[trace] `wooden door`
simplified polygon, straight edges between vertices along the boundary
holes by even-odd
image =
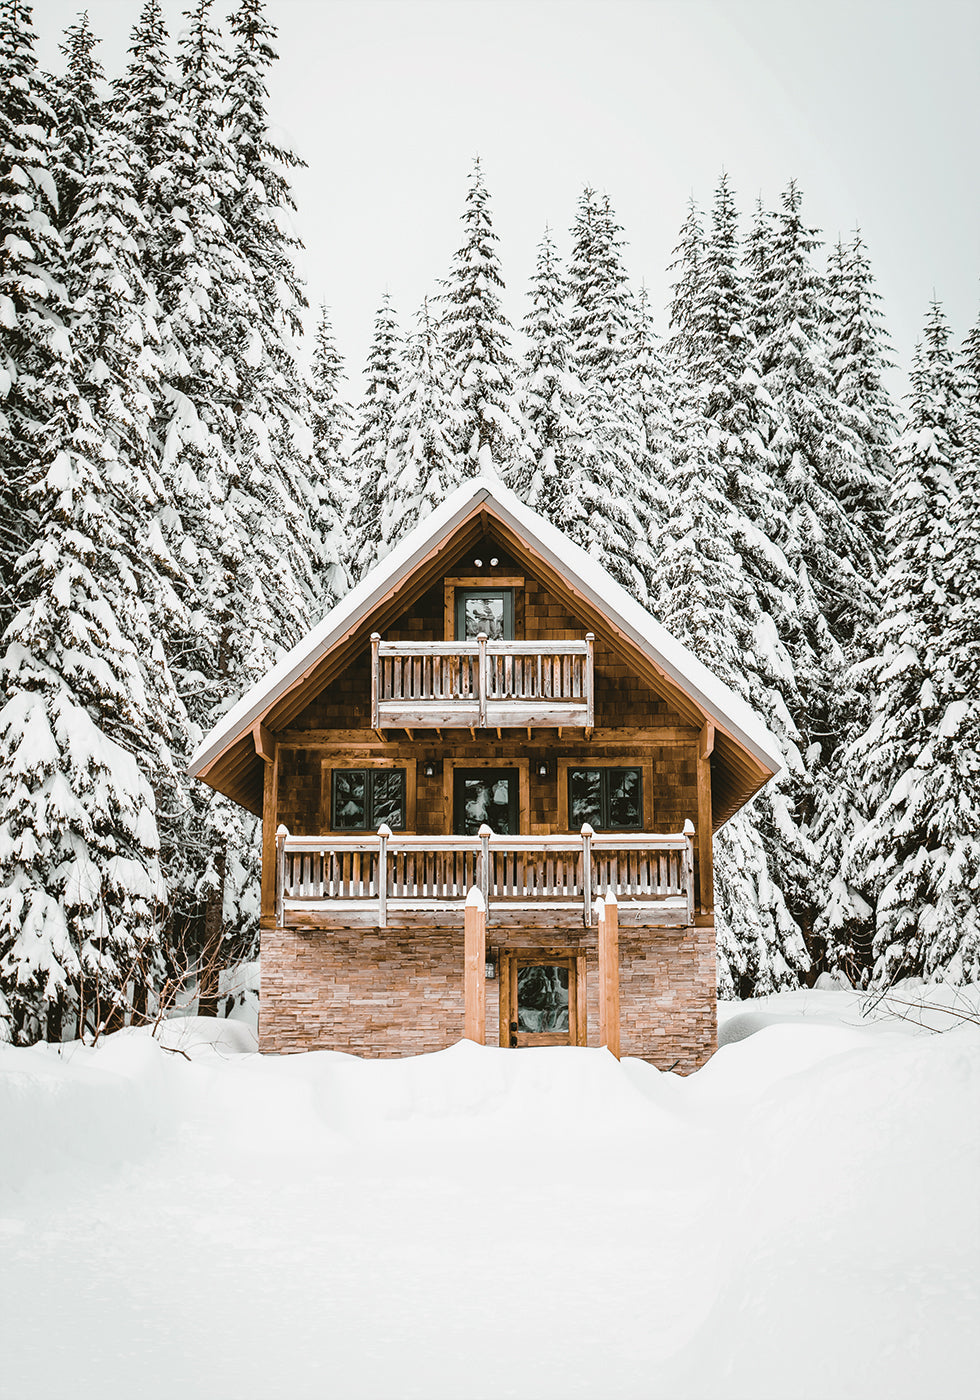
[[[500,960],[500,1045],[513,1047],[586,1044],[585,959],[578,955],[541,950],[503,953]]]

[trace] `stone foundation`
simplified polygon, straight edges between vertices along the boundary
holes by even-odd
[[[288,1053],[316,1049],[338,1050],[371,1058],[397,1057],[442,1049],[461,1038],[463,1025],[463,930],[460,926],[401,929],[262,930],[260,1048],[265,1053]],[[716,1048],[715,940],[713,927],[637,929],[620,927],[621,1054],[644,1058],[661,1069],[689,1073],[702,1065]],[[598,963],[595,931],[557,932],[549,938],[541,930],[488,929],[488,946],[495,951],[547,947],[587,956],[588,1045],[598,1046]],[[486,1044],[498,1045],[498,981],[487,981]]]

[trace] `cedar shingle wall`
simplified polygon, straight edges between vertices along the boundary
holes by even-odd
[[[400,930],[262,931],[260,1048],[264,1052],[285,1053],[315,1049],[339,1050],[377,1059],[444,1049],[461,1037],[463,1018],[463,936],[461,927],[407,931]],[[714,929],[620,930],[621,1053],[645,1058],[660,1069],[689,1073],[705,1062],[716,1046]],[[569,951],[587,955],[588,1044],[598,1046],[598,969],[595,933],[569,944]],[[498,980],[487,983],[487,1044],[498,1044]],[[535,948],[543,942],[541,932],[524,934],[508,929],[506,949]]]

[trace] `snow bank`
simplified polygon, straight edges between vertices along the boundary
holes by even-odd
[[[0,1240],[5,1392],[114,1399],[138,1391],[143,1400],[249,1393],[362,1400],[577,1396],[683,1400],[724,1395],[785,1400],[969,1393],[980,1268],[980,1030],[963,1020],[941,1036],[875,1010],[870,1020],[854,992],[823,990],[721,1009],[730,1040],[701,1073],[685,1080],[595,1049],[496,1050],[462,1042],[438,1054],[374,1063],[335,1053],[260,1057],[247,1025],[190,1018],[109,1037],[97,1047],[0,1048]],[[906,999],[935,1000],[935,988],[905,988]]]

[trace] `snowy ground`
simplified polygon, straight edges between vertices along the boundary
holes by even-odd
[[[328,1053],[263,1060],[244,1025],[186,1020],[167,1027],[168,1053],[145,1032],[121,1032],[98,1047],[0,1048],[0,1393],[28,1400],[261,1396],[478,1400],[484,1397],[710,1398],[951,1397],[976,1392],[980,1259],[980,1028],[953,1017],[926,1015],[942,1035],[891,1017],[863,1018],[858,996],[828,989],[723,1008],[722,1049],[702,1072],[685,1080],[592,1049],[494,1050],[462,1043],[438,1055],[373,1063]]]

